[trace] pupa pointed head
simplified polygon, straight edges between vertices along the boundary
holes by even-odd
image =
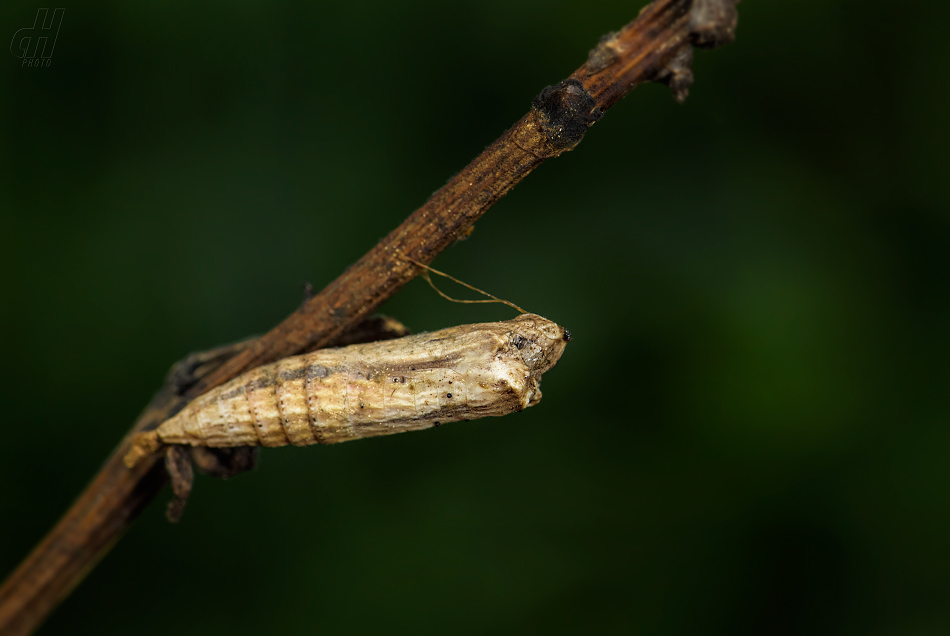
[[[531,374],[538,378],[557,363],[571,337],[570,332],[554,322],[535,314],[525,314],[512,321],[512,329],[509,335],[509,340],[512,346],[519,351],[520,355]]]

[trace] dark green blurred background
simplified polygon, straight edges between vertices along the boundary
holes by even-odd
[[[48,621],[42,634],[556,633],[925,635],[950,633],[950,475],[948,193],[950,86],[947,3],[813,0],[781,3],[746,0],[735,45],[696,56],[696,84],[683,107],[657,84],[639,88],[595,125],[578,149],[542,167],[485,216],[470,239],[444,252],[435,266],[567,326],[576,336],[557,368],[545,376],[543,403],[521,414],[335,447],[265,450],[259,470],[226,482],[200,477],[180,526],[163,520],[167,490]],[[528,109],[533,96],[580,65],[600,35],[633,19],[642,3],[563,0],[461,3],[354,1],[342,3],[68,4],[50,68],[28,70],[6,51],[0,54],[0,200],[4,284],[3,456],[0,471],[0,577],[11,571],[68,506],[158,388],[168,367],[186,354],[264,332],[299,305],[305,280],[320,288],[370,247]],[[417,331],[514,316],[507,307],[451,305],[416,280],[382,309]],[[38,5],[18,0],[0,6],[0,36],[31,25]]]

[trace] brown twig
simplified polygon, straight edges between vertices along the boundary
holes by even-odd
[[[196,396],[256,366],[331,343],[359,323],[421,270],[399,254],[428,265],[441,250],[463,236],[486,210],[547,159],[572,149],[606,110],[637,85],[646,81],[668,82],[678,100],[684,99],[692,79],[690,68],[692,45],[710,47],[732,41],[736,19],[735,0],[655,0],[621,31],[603,38],[584,64],[566,80],[542,91],[527,114],[362,258],[270,332],[250,343],[211,352],[186,371],[187,383],[174,373],[135,423],[132,432],[152,429]],[[10,636],[30,634],[98,561],[166,482],[166,473],[155,456],[129,470],[121,461],[129,446],[125,439],[67,513],[0,588],[0,633]]]

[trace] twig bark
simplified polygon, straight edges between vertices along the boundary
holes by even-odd
[[[463,236],[485,211],[546,160],[573,148],[605,111],[641,82],[661,81],[669,84],[678,100],[683,100],[692,81],[690,66],[693,45],[709,48],[732,41],[736,22],[735,0],[655,0],[621,31],[604,37],[581,67],[563,82],[545,89],[522,118],[362,258],[270,332],[250,343],[209,353],[200,364],[188,369],[186,383],[173,374],[134,424],[131,433],[154,428],[196,396],[256,366],[335,342],[421,271],[403,256],[428,265],[441,250]],[[164,485],[168,477],[156,455],[128,470],[121,460],[130,446],[126,437],[63,518],[0,588],[0,633],[10,636],[30,634],[94,565]]]

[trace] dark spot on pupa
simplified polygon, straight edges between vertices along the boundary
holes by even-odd
[[[303,378],[307,371],[302,368],[297,369],[289,370],[283,370],[279,372],[279,378],[283,381],[292,381],[297,380]]]
[[[563,335],[562,338],[565,342],[567,342],[571,341],[572,337],[571,331],[565,330]]]
[[[222,394],[218,397],[221,400],[231,399],[246,393],[246,385],[242,385],[238,387]]]
[[[438,427],[440,426],[440,422],[434,422],[434,427]]]
[[[273,387],[276,383],[273,377],[263,377],[249,382],[247,386],[249,390],[253,391],[265,388]]]
[[[324,378],[330,375],[330,370],[325,366],[317,364],[308,365],[306,372],[306,379],[308,380],[320,378]]]
[[[522,336],[518,335],[514,340],[513,343],[518,350],[522,350],[527,344],[528,340]]]
[[[447,393],[446,396],[448,398],[452,398],[452,394],[451,393]]]

